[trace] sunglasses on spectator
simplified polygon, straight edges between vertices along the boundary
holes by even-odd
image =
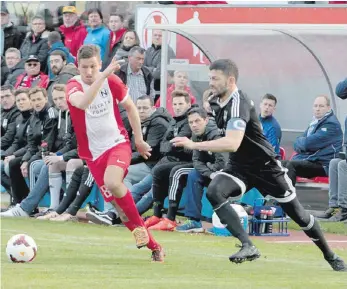
[[[30,67],[35,67],[39,64],[37,63],[28,63],[26,64]]]

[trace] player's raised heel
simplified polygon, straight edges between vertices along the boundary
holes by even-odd
[[[132,233],[134,236],[136,243],[137,248],[139,248],[139,249],[145,246],[149,243],[149,236],[146,228],[144,227],[136,227],[132,232]]]
[[[259,258],[261,255],[258,249],[254,246],[252,246],[244,244],[238,252],[233,255],[229,257],[229,260],[234,263],[242,263],[246,261],[252,261]]]

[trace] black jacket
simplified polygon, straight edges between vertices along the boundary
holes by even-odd
[[[6,85],[9,84],[13,86],[14,87],[17,81],[18,76],[25,72],[24,67],[24,60],[23,60],[13,67],[14,68],[8,69],[8,74],[6,77],[5,83]]]
[[[199,173],[205,177],[210,178],[211,174],[224,168],[228,160],[228,153],[216,153],[205,151],[193,150],[193,164],[195,169],[199,171]],[[212,140],[218,139],[221,137],[219,133],[218,129],[214,120],[210,120],[206,127],[204,135],[199,136],[193,135],[192,140],[195,142],[211,141]]]
[[[30,118],[32,114],[32,110],[30,110],[26,111],[20,112],[20,114],[16,119],[16,123],[15,130],[16,128],[15,136],[14,140],[12,144],[4,153],[1,157],[3,158],[7,156],[14,155],[15,157],[19,157],[24,155],[27,149],[27,130]]]
[[[4,57],[1,57],[1,85],[2,87],[5,83],[7,78],[8,78],[9,74],[9,70],[7,66],[6,65]]]
[[[124,107],[120,104],[118,104],[118,106],[121,117],[124,127],[126,129],[130,142],[132,138],[132,130],[128,117],[127,113]]]
[[[146,95],[150,95],[150,91],[152,80],[153,82],[153,78],[152,74],[148,68],[144,66],[142,66],[141,70],[144,76],[144,80],[147,88]],[[125,84],[127,84],[127,77],[128,67],[128,63],[126,63],[121,66],[120,70],[116,73],[123,82]]]
[[[44,32],[36,37],[33,37],[33,32],[30,32],[23,42],[20,48],[22,59],[26,59],[30,55],[36,55],[39,60],[40,60],[41,66],[41,70],[43,73],[46,69],[47,60],[49,47],[48,46],[47,38],[49,33],[48,31],[44,31]]]
[[[175,147],[169,142],[175,137],[184,137],[191,138],[192,133],[188,123],[187,113],[183,115],[178,117],[174,117],[174,118],[170,123],[169,127],[164,136],[160,146],[160,152],[170,160],[175,161],[185,161],[192,162],[192,151],[179,147]]]
[[[58,75],[57,75],[52,79],[50,79],[48,85],[47,90],[48,96],[50,103],[53,103],[52,98],[52,89],[54,84],[67,84],[68,80],[77,75],[79,75],[79,73],[77,67],[72,63],[68,63],[70,64],[65,65]]]
[[[32,161],[36,159],[41,159],[41,144],[44,140],[48,145],[48,151],[52,153],[57,135],[58,119],[58,113],[56,109],[47,104],[41,112],[35,112],[30,119],[28,129],[28,149],[22,159],[22,163]]]
[[[1,112],[1,150],[5,150],[11,146],[13,142],[16,132],[16,119],[19,115],[21,111],[18,110],[16,105],[15,104],[12,108],[4,110],[2,107]]]
[[[131,165],[139,163],[144,162],[149,166],[154,166],[161,157],[160,149],[160,145],[163,138],[168,128],[170,123],[173,119],[166,109],[162,108],[158,108],[150,117],[141,124],[142,131],[143,135],[143,139],[150,145],[152,149],[151,153],[151,157],[146,161],[139,153],[134,150],[136,150],[135,146],[134,141],[132,143],[133,151]]]
[[[16,26],[11,22],[4,28],[4,55],[6,51],[9,48],[13,47],[19,49],[25,37],[25,35],[18,30]]]

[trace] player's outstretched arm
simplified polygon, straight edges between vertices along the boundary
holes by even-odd
[[[143,158],[147,159],[151,156],[150,151],[151,151],[151,147],[143,140],[143,137],[141,127],[141,123],[139,115],[136,107],[130,97],[127,97],[122,103],[123,106],[127,112],[129,121],[133,131],[135,142],[135,144],[139,153],[141,154]]]
[[[96,79],[90,87],[86,92],[76,91],[69,95],[69,100],[72,105],[80,109],[84,110],[88,108],[89,106],[93,101],[97,95],[98,92],[102,86],[106,78],[112,74],[116,71],[120,69],[120,64],[114,59],[113,59],[110,64],[103,72],[99,73],[98,77]]]

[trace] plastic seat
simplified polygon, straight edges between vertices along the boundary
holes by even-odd
[[[281,160],[285,160],[286,158],[286,152],[284,148],[282,147],[280,147],[280,152]]]

